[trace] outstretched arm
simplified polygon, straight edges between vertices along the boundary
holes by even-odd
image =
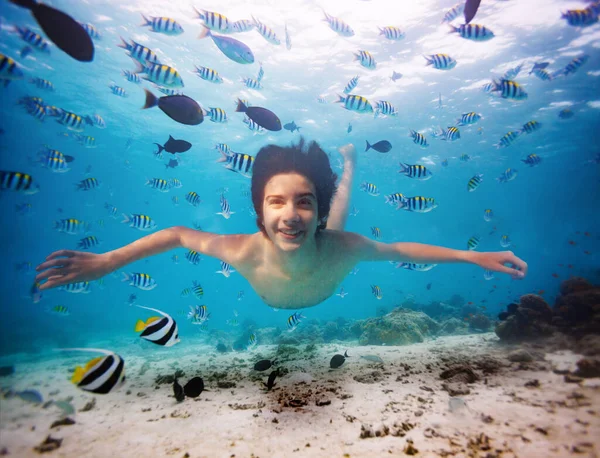
[[[179,247],[185,247],[210,256],[216,257],[234,265],[233,257],[238,250],[238,244],[242,236],[229,236],[197,231],[181,226],[175,226],[157,232],[141,238],[121,248],[101,254],[96,254],[70,250],[60,250],[52,253],[36,269],[39,273],[36,277],[37,282],[48,280],[39,288],[43,290],[80,281],[96,280],[115,270],[140,259]]]
[[[460,250],[456,250],[438,246],[416,243],[405,243],[401,242],[387,244],[374,241],[360,235],[352,233],[346,233],[347,241],[358,261],[390,261],[424,263],[447,263],[458,262],[475,264],[485,269],[509,274],[515,279],[523,279],[527,273],[528,267],[526,262],[516,256],[511,251],[493,252],[480,252]]]
[[[355,164],[356,164],[356,152],[352,143],[339,148],[339,152],[344,159],[344,170],[332,202],[329,215],[327,222],[327,229],[344,231],[344,229],[348,215]]]

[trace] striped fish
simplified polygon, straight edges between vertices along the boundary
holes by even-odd
[[[398,173],[401,173],[408,177],[417,179],[422,180],[427,180],[431,178],[432,172],[422,165],[415,165],[403,164],[401,161],[399,164],[401,168]]]
[[[191,191],[187,193],[185,197],[186,201],[195,207],[197,207],[202,201],[200,197],[196,192],[192,191]]]
[[[362,183],[361,182],[360,189],[372,196],[379,196],[380,194],[379,189],[378,191],[377,186],[372,183],[366,182],[366,181]]]
[[[226,153],[221,150],[219,150],[222,156],[217,162],[225,163],[224,167],[231,171],[236,172],[243,176],[247,178],[251,178],[255,159],[253,156],[241,153],[233,152]]]
[[[4,191],[8,190],[20,192],[27,195],[31,195],[39,192],[39,185],[33,183],[33,179],[31,175],[22,172],[6,171],[0,171],[0,189]]]
[[[521,131],[509,131],[503,136],[501,138],[498,143],[494,145],[498,149],[507,147],[513,144],[514,141],[521,135]]]
[[[206,322],[210,318],[210,314],[207,310],[207,306],[203,305],[199,306],[190,306],[190,312],[188,312],[187,317],[191,320],[192,324],[196,325],[200,325]]]
[[[97,114],[92,115],[94,116],[89,116],[89,115],[85,117],[85,122],[89,125],[104,129],[106,126],[105,122],[101,116]]]
[[[144,273],[127,273],[123,272],[122,275],[123,275],[122,282],[129,282],[129,285],[145,291],[149,291],[153,289],[157,286],[157,282],[149,275]]]
[[[485,269],[483,275],[484,279],[490,281],[488,280],[492,280],[494,278],[494,274],[493,271],[492,271]]]
[[[110,217],[116,219],[118,210],[115,206],[108,203],[105,203],[104,208],[107,210]]]
[[[80,135],[76,135],[76,138],[79,144],[80,144],[87,148],[95,148],[96,146],[96,141],[94,137],[90,136]]]
[[[493,210],[489,209],[485,209],[484,211],[484,215],[483,217],[486,222],[490,222],[493,218]]]
[[[122,223],[129,223],[129,227],[135,228],[142,231],[147,231],[155,229],[158,225],[149,216],[141,214],[123,214],[124,220],[123,218]]]
[[[378,101],[376,104],[375,110],[375,114],[376,116],[380,114],[382,114],[386,116],[395,116],[399,115],[397,110],[390,102],[386,101]]]
[[[34,32],[28,28],[23,28],[16,26],[15,30],[21,37],[26,43],[34,49],[41,52],[49,54],[50,52],[50,47],[48,42],[40,35]]]
[[[74,235],[86,232],[88,229],[88,224],[80,220],[72,218],[59,220],[54,222],[54,229],[60,232],[64,232],[68,234]]]
[[[81,293],[86,294],[90,292],[90,283],[86,281],[72,283],[60,286],[58,289],[67,292],[76,294]]]
[[[502,247],[507,248],[511,245],[511,241],[508,235],[502,235],[501,237],[500,244]]]
[[[260,65],[256,80],[259,82],[261,81],[264,76],[264,70],[261,62]]]
[[[430,270],[436,266],[438,265],[436,264],[423,264],[403,262],[399,262],[394,266],[397,268],[404,268],[404,269],[416,271],[421,272],[425,272]]]
[[[424,148],[429,146],[425,136],[422,134],[410,129],[410,134],[409,134],[413,139],[413,143],[414,143]]]
[[[338,99],[337,103],[344,103],[344,108],[350,111],[354,111],[360,113],[373,113],[373,108],[369,101],[365,97],[358,95],[348,95],[345,97],[338,94]]]
[[[154,178],[150,179],[147,179],[145,185],[157,190],[161,192],[167,192],[170,190],[171,186],[170,186],[168,181],[164,179],[160,178]]]
[[[227,263],[223,261],[220,262],[221,270],[215,272],[217,273],[221,273],[224,277],[229,278],[231,273],[235,273],[236,271],[232,269],[230,265]]]
[[[494,38],[494,33],[489,29],[481,25],[468,23],[470,24],[463,24],[457,27],[450,25],[451,33],[456,33],[463,38],[468,39],[474,41],[487,41]]]
[[[494,86],[491,92],[499,92],[501,97],[506,99],[517,100],[523,100],[527,99],[528,95],[521,85],[520,85],[514,81],[505,79],[501,79],[498,81],[493,81]]]
[[[522,63],[517,66],[506,71],[502,77],[504,79],[510,80],[514,80],[518,75],[523,67],[523,63]]]
[[[120,387],[125,381],[125,364],[123,358],[113,352],[101,349],[87,348],[65,348],[61,351],[86,351],[104,353],[106,356],[94,358],[87,363],[85,367],[77,366],[71,379],[72,383],[82,390],[98,394],[106,394],[115,389]]]
[[[44,90],[50,91],[54,91],[55,90],[52,82],[49,81],[38,77],[34,77],[36,78],[31,78],[30,77],[29,82],[33,84],[38,88]]]
[[[117,45],[120,47],[127,50],[129,57],[134,59],[143,65],[147,63],[153,63],[160,64],[158,57],[152,50],[132,40],[131,43],[126,42],[121,36],[122,43]]]
[[[243,121],[247,126],[250,130],[256,133],[264,133],[264,128],[259,125],[251,119],[246,116],[243,120]]]
[[[229,219],[232,214],[236,214],[233,211],[232,213],[230,205],[224,195],[221,195],[220,202],[220,206],[221,212],[217,212],[216,214],[222,215],[225,219]]]
[[[527,156],[526,159],[521,159],[521,161],[527,164],[531,167],[536,166],[540,164],[542,160],[537,154],[533,153]]]
[[[89,236],[84,238],[79,241],[77,247],[80,249],[89,249],[97,246],[100,244],[100,240],[95,236]]]
[[[448,70],[452,69],[457,65],[457,61],[448,55],[443,53],[433,54],[434,55],[423,56],[427,61],[426,66],[432,65],[435,69],[444,70]]]
[[[375,299],[381,300],[383,296],[381,288],[377,285],[370,285],[372,294],[377,298]]]
[[[251,89],[259,90],[263,88],[263,87],[259,81],[253,78],[249,78],[245,77],[247,78],[241,78],[240,82],[243,82],[245,86]]]
[[[387,39],[395,41],[403,40],[401,39],[405,38],[405,33],[402,32],[399,28],[391,26],[385,26],[387,27],[379,28],[380,32],[379,35],[383,35]]]
[[[537,121],[533,120],[532,120],[523,125],[523,126],[520,132],[530,134],[542,128],[542,124]]]
[[[459,158],[460,161],[465,163],[468,162],[472,159],[471,156],[465,153],[463,153]]]
[[[144,22],[141,26],[148,26],[153,32],[160,33],[170,36],[176,36],[182,34],[184,31],[181,25],[171,18],[165,17],[152,17],[148,18],[142,15]]]
[[[221,14],[214,12],[203,10],[198,10],[194,8],[197,14],[199,19],[202,21],[204,26],[211,30],[226,34],[232,33],[236,30],[232,28],[232,24],[227,17]]]
[[[218,72],[213,69],[206,67],[200,66],[196,66],[196,73],[202,80],[208,81],[212,83],[219,84],[223,83],[223,79],[218,73]]]
[[[182,187],[183,186],[181,181],[180,180],[176,178],[173,178],[169,180],[169,185],[171,188],[175,188],[178,189]]]
[[[124,70],[123,69],[122,74],[127,80],[128,81],[136,84],[140,84],[141,80],[138,74],[135,73],[128,70]]]
[[[59,123],[66,126],[70,130],[77,132],[82,132],[84,129],[83,123],[84,119],[80,116],[74,113],[67,111],[63,109],[58,109],[57,115],[59,119],[56,121]]]
[[[63,305],[57,305],[47,310],[50,312],[57,315],[64,316],[69,316],[70,314],[68,307],[67,307]]]
[[[201,284],[196,281],[193,281],[193,285],[191,289],[195,297],[200,300],[204,293],[203,289],[201,285]],[[206,312],[206,306],[202,309]],[[203,315],[206,316],[206,313]]]
[[[442,20],[442,23],[449,22],[447,23],[451,22],[463,14],[464,10],[465,2],[462,2],[455,5],[449,10],[446,12]]]
[[[421,213],[425,213],[429,212],[434,209],[438,206],[434,198],[425,197],[419,196],[413,197],[407,197],[402,201],[398,202],[396,209],[403,209],[407,211]]]
[[[401,193],[395,193],[388,195],[384,196],[385,198],[385,203],[393,206],[398,204],[397,203],[405,199],[405,196]]]
[[[297,312],[294,313],[288,317],[287,322],[288,331],[292,332],[296,329],[299,324],[300,324],[301,320],[305,318],[301,313]]]
[[[566,20],[569,25],[576,27],[585,27],[589,26],[598,22],[598,14],[595,13],[592,8],[588,8],[581,10],[569,10],[565,13],[561,13],[561,18]]]
[[[481,115],[475,112],[469,112],[461,115],[461,116],[457,121],[457,125],[461,126],[472,125],[479,121],[482,117]]]
[[[359,76],[355,76],[347,83],[343,91],[345,94],[349,94],[357,85],[359,80]]]
[[[151,62],[147,62],[146,65],[138,63],[136,63],[136,73],[142,73],[146,75],[141,77],[141,78],[154,83],[160,86],[171,88],[185,87],[180,75],[177,70],[169,66]]]
[[[112,84],[108,87],[111,89],[112,93],[118,96],[123,97],[125,98],[129,96],[125,89],[121,87],[114,84]]]
[[[449,141],[451,142],[460,139],[460,132],[458,128],[454,126],[451,126],[446,129],[442,129],[441,134],[440,136],[442,140]]]
[[[360,65],[367,69],[372,70],[376,68],[377,64],[373,56],[368,51],[360,50],[354,54],[355,58],[354,59],[355,61],[359,61]]]
[[[96,40],[101,40],[101,35],[98,31],[95,26],[89,23],[80,23],[80,24],[92,39],[98,41]]]
[[[267,26],[255,18],[253,16],[252,19],[254,22],[256,29],[260,34],[266,40],[270,43],[276,45],[280,45],[281,43],[279,39],[276,35],[274,31]]]
[[[476,249],[478,246],[480,242],[480,239],[478,235],[473,235],[467,242],[467,244],[468,250],[472,251]]]
[[[374,226],[370,228],[372,236],[376,239],[378,240],[381,239],[381,231],[379,227]]]
[[[152,311],[160,314],[163,317],[149,317],[146,321],[138,320],[135,326],[135,332],[141,332],[140,337],[153,343],[161,346],[170,347],[180,342],[177,325],[173,318],[167,314],[161,311],[156,309],[138,305],[136,304],[137,307]]]
[[[353,29],[341,19],[328,15],[324,10],[323,12],[325,16],[323,20],[327,22],[330,28],[339,35],[345,37],[351,37],[355,34]]]
[[[231,26],[232,30],[238,33],[241,33],[250,31],[254,29],[255,25],[252,21],[244,19],[243,20],[239,20],[232,23]]]
[[[445,159],[441,162],[441,166],[445,168],[446,167],[448,167],[448,161],[449,160]]]
[[[505,183],[511,181],[515,179],[518,173],[517,169],[508,168],[496,179],[500,183]]]
[[[200,255],[197,251],[191,249],[186,253],[185,257],[190,263],[194,265],[198,265],[199,264],[201,260],[201,256]]]
[[[564,76],[574,73],[583,65],[588,61],[589,57],[589,55],[582,55],[582,56],[575,58],[564,68],[563,72],[562,72]]]
[[[27,106],[27,113],[34,117],[37,121],[43,122],[47,113],[46,109],[47,108],[42,105],[35,103]],[[7,81],[9,80],[4,80]]]
[[[84,179],[77,183],[76,184],[78,190],[82,190],[86,191],[98,188],[101,184],[99,180],[98,179],[93,177],[89,177]]]
[[[215,149],[225,154],[229,154],[231,151],[231,149],[229,145],[225,143],[218,143],[215,145]],[[249,105],[244,102],[247,105],[245,106],[249,106]]]
[[[468,181],[467,188],[468,192],[472,192],[476,190],[479,187],[483,180],[483,174],[476,174]]]
[[[549,81],[553,79],[552,75],[546,70],[545,69],[541,69],[537,68],[539,69],[534,69],[532,72],[536,77],[544,81]]]

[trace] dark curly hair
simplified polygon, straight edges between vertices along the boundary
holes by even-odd
[[[261,148],[255,158],[251,184],[252,200],[257,217],[257,225],[261,232],[266,235],[266,231],[262,222],[263,218],[263,208],[264,194],[266,183],[275,175],[285,173],[297,173],[307,178],[315,186],[318,211],[318,218],[321,222],[317,228],[317,233],[326,228],[327,220],[330,211],[331,201],[336,190],[336,184],[337,176],[331,168],[328,156],[315,141],[311,141],[306,148],[305,138],[301,138],[298,144],[285,147],[274,145],[269,145]]]

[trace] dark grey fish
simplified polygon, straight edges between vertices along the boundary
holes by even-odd
[[[175,378],[173,383],[173,387],[174,395],[177,401],[178,402],[182,402],[185,398],[184,390],[183,389],[179,383],[178,384],[177,378]]]
[[[145,89],[146,97],[145,105],[141,109],[145,109],[157,106],[172,119],[182,124],[189,125],[197,125],[203,122],[204,116],[201,108],[198,103],[189,97],[184,95],[179,95],[165,96],[158,98],[152,94],[149,90]]]
[[[365,152],[369,150],[369,149],[373,149],[378,152],[382,153],[386,153],[390,151],[392,148],[392,146],[390,142],[386,140],[382,140],[372,145],[367,141],[366,142],[366,147]]]
[[[346,350],[344,355],[338,354],[335,355],[331,358],[330,363],[330,368],[338,368],[344,364],[346,358],[350,356],[347,355],[347,351]]]
[[[236,112],[241,112],[246,113],[246,115],[258,125],[270,131],[280,131],[282,127],[280,119],[271,111],[262,107],[247,107],[239,98],[238,101]]]
[[[22,48],[20,52],[20,57],[23,59],[27,57],[33,50],[31,47],[27,46],[26,46]]]
[[[402,78],[403,75],[400,73],[396,73],[398,72],[393,71],[393,73],[391,77],[389,78],[394,82],[398,80],[398,79]]]
[[[464,10],[465,24],[468,24],[475,16],[479,6],[481,2],[481,0],[466,0]]]
[[[288,130],[293,133],[295,131],[299,131],[300,129],[301,128],[297,126],[293,120],[291,123],[288,123],[283,126],[284,128],[284,129]]]
[[[153,143],[158,146],[159,150],[156,154],[160,154],[163,150],[171,154],[187,152],[192,146],[192,144],[184,140],[177,140],[170,136],[168,140],[163,146],[157,143]]]
[[[198,397],[204,390],[204,383],[202,377],[194,377],[183,387],[183,391],[186,396],[194,398]]]
[[[263,382],[264,386],[268,389],[266,390],[269,391],[276,385],[275,382],[276,377],[280,375],[279,373],[279,369],[275,369],[277,370],[272,371],[268,378],[267,382],[265,385]]]
[[[3,377],[8,376],[14,373],[15,372],[15,368],[12,364],[11,366],[4,366],[0,367],[0,377]]]
[[[63,12],[47,5],[39,3],[34,0],[9,0],[14,4],[30,10],[40,26],[47,36],[56,46],[75,59],[82,62],[91,62],[94,57],[94,46],[91,38],[82,26],[70,16]]]
[[[351,133],[352,131],[352,126],[349,122],[347,129],[347,133]]]
[[[264,359],[266,360],[261,360],[254,364],[254,370],[259,371],[263,371],[267,370],[273,366],[276,362],[276,360],[270,361],[272,360]]]
[[[168,163],[166,164],[165,165],[166,168],[174,168],[178,166],[179,164],[177,160],[175,159],[170,159]]]
[[[68,155],[64,155],[65,161],[68,163],[70,163],[74,161],[76,159],[72,156]]]

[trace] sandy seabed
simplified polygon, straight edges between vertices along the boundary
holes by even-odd
[[[493,334],[445,337],[410,346],[394,347],[319,345],[311,352],[301,345],[298,353],[279,357],[283,375],[269,393],[262,386],[271,370],[259,374],[251,368],[256,360],[274,357],[278,347],[262,345],[250,352],[217,354],[213,346],[161,349],[144,348],[145,358],[134,347],[118,353],[126,360],[127,382],[122,388],[107,395],[94,395],[81,391],[67,381],[70,370],[94,356],[85,354],[57,354],[56,359],[18,364],[16,374],[0,379],[1,387],[17,390],[36,388],[47,399],[60,400],[72,395],[77,412],[69,416],[75,424],[50,428],[63,415],[55,405],[44,408],[16,398],[0,399],[0,455],[19,457],[41,456],[35,448],[48,437],[61,440],[60,447],[43,455],[59,457],[303,457],[376,457],[413,455],[423,457],[598,457],[600,445],[600,379],[578,379],[567,374],[581,356],[566,352],[547,353],[541,345],[514,347],[501,345]],[[182,384],[194,376],[203,376],[206,388],[198,398],[176,402],[171,384],[156,385],[156,376],[172,374],[177,369],[183,369]],[[340,369],[330,370],[329,361],[334,354],[347,350],[349,357]],[[359,355],[378,355],[385,364],[370,362]],[[452,379],[444,370],[459,367]],[[94,400],[91,410],[81,411]]]

